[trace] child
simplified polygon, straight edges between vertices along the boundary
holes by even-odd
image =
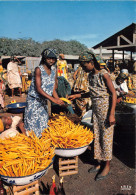
[[[4,96],[5,94],[4,95],[5,91],[4,93],[5,89],[5,84],[4,86],[3,81],[0,77],[0,113],[4,107]]]
[[[95,138],[94,143],[94,158],[100,161],[100,162],[97,166],[90,169],[89,168],[89,172],[92,172],[99,171],[95,178],[96,181],[102,179],[103,179],[107,176],[108,176],[110,169],[110,161],[112,158],[112,152],[113,134],[113,130],[115,122],[115,118],[116,96],[116,92],[113,85],[109,75],[107,71],[104,69],[100,70],[100,65],[94,53],[90,51],[85,51],[79,56],[79,60],[81,64],[81,65],[86,72],[90,72],[89,77],[89,84],[90,92],[88,93],[76,94],[69,97],[69,99],[73,99],[82,97],[84,98],[90,96],[92,101],[93,121]]]
[[[22,118],[18,116],[10,117],[6,117],[4,116],[0,118],[0,138],[3,139],[10,137],[16,136],[19,132],[20,132],[26,135],[26,132],[24,128],[24,124],[21,119]]]
[[[47,126],[49,116],[48,115],[48,111],[47,100],[49,100],[59,105],[64,105],[63,101],[59,98],[56,92],[56,74],[54,66],[57,60],[57,56],[56,53],[54,49],[45,49],[42,53],[42,58],[39,66],[37,67],[36,67],[34,76],[32,79],[31,85],[28,92],[27,101],[27,105],[25,109],[25,115],[24,120],[25,128],[27,131],[32,130],[34,131],[37,137],[41,136],[41,133]]]

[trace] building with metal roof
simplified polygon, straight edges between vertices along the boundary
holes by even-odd
[[[113,61],[114,59],[114,51],[116,50],[123,51],[123,61],[124,59],[124,51],[127,51],[131,53],[130,57],[132,61],[132,53],[136,52],[136,23],[132,23],[132,24],[121,30],[108,38],[94,46],[93,45],[93,49],[97,49],[100,48],[100,55],[102,58],[102,49],[105,49],[112,50],[112,51]]]

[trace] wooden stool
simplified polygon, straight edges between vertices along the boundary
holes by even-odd
[[[74,157],[68,158],[59,158],[59,176],[62,176],[60,177],[68,175],[77,174],[78,172],[78,156]]]
[[[29,184],[21,186],[15,186],[9,187],[8,191],[7,189],[7,194],[12,195],[29,195],[31,194],[40,195],[39,188],[39,184],[38,180],[35,181]]]

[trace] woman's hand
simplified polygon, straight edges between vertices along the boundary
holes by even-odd
[[[124,98],[121,97],[117,98],[117,103],[120,103],[123,99]]]
[[[53,102],[61,106],[66,104],[59,98],[54,98]]]
[[[110,126],[114,125],[115,123],[115,115],[112,115],[112,113],[109,117],[109,122]]]
[[[81,96],[81,94],[76,94],[68,96],[69,101],[70,100],[73,100],[77,98],[80,98]]]
[[[17,126],[18,128],[19,126],[19,128],[24,135],[28,135],[26,133],[26,131],[24,127],[24,123],[21,121],[20,121]]]

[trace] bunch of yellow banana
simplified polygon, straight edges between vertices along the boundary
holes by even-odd
[[[68,104],[71,104],[71,101],[66,98],[61,97],[60,99]]]

